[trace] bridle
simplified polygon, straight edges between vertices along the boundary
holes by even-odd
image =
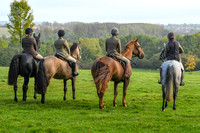
[[[136,43],[134,43],[135,46],[138,51],[138,55],[133,55],[133,57],[138,57],[142,51],[144,51],[142,49],[140,50],[138,46],[137,47]],[[133,63],[135,66],[138,60],[138,58],[137,58],[135,62],[133,62]]]

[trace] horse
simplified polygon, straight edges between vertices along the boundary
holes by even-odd
[[[18,75],[24,77],[23,90],[23,101],[26,101],[27,97],[27,92],[28,88],[29,78],[32,77],[36,78],[36,75],[38,66],[38,60],[34,59],[32,55],[25,53],[22,53],[14,55],[11,61],[9,69],[8,78],[8,84],[14,86],[14,92],[15,96],[14,97],[14,101],[18,102],[17,95],[17,81]],[[40,47],[40,32],[37,37],[34,33],[33,36],[35,38],[38,48]],[[34,99],[36,99],[36,95],[35,88],[34,89]],[[35,85],[36,83],[36,79],[35,80]]]
[[[63,99],[66,100],[67,84],[67,80],[70,79],[71,79],[72,83],[73,99],[75,99],[75,87],[76,77],[73,77],[72,72],[72,70],[68,62],[65,61],[54,56],[48,56],[41,60],[40,63],[38,72],[37,77],[37,93],[42,95],[41,99],[41,103],[45,103],[45,95],[48,85],[49,85],[52,78],[59,79],[63,79],[64,85],[64,95]],[[78,60],[81,58],[80,53],[80,46],[79,48],[80,42],[74,42],[72,46],[70,48],[70,52],[71,56],[77,60]],[[76,65],[76,70],[78,70],[78,65]]]
[[[117,106],[116,102],[116,98],[118,93],[118,83],[123,82],[123,97],[122,102],[124,107],[127,107],[126,102],[125,97],[126,99],[126,93],[128,85],[129,85],[130,77],[129,78],[125,78],[124,75],[124,69],[122,65],[119,62],[112,58],[107,56],[103,57],[101,57],[95,60],[93,64],[92,63],[91,71],[93,78],[95,84],[97,89],[97,94],[99,98],[99,108],[102,109],[107,107],[105,105],[104,107],[103,98],[104,94],[108,85],[109,80],[114,81],[114,95],[113,106],[115,107]],[[126,44],[125,48],[122,52],[122,55],[129,59],[131,62],[132,56],[133,54],[141,59],[144,58],[144,53],[138,42],[138,40],[134,40],[135,39],[132,40]],[[129,63],[128,70],[129,75],[131,76],[132,72],[131,63]]]
[[[161,67],[162,69],[161,76],[162,92],[163,103],[162,107],[162,111],[165,111],[165,109],[167,106],[167,101],[171,101],[174,100],[173,107],[174,110],[176,110],[176,101],[177,95],[179,88],[181,77],[181,69],[180,62],[179,62],[175,60],[168,60],[163,63]],[[166,99],[166,103],[165,101]]]

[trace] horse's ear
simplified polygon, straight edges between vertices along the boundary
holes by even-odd
[[[35,37],[35,32],[33,35],[34,39]]]
[[[39,32],[38,37],[40,37],[40,33]]]
[[[80,46],[81,42],[81,41],[78,42]]]
[[[136,39],[136,42],[138,42],[138,39]]]

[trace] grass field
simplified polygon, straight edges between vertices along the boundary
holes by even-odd
[[[22,102],[22,87],[23,79],[19,77],[18,84],[19,87],[18,92],[18,103],[14,102],[14,96],[13,87],[7,85],[7,79],[8,67],[0,67],[0,132],[78,132],[83,132],[87,133],[98,132],[125,132],[141,132],[139,133],[148,132],[164,132],[171,133],[184,132],[195,133],[200,132],[200,71],[185,74],[185,86],[180,88],[177,99],[177,109],[175,112],[172,108],[173,104],[170,102],[164,113],[161,111],[162,103],[162,95],[161,86],[157,84],[159,77],[159,72],[149,70],[133,69],[133,73],[131,77],[131,81],[128,88],[126,100],[127,104],[127,108],[122,107],[122,84],[119,85],[119,91],[117,99],[117,107],[112,107],[113,93],[113,83],[109,82],[109,87],[106,92],[104,98],[104,103],[107,108],[102,110],[98,109],[98,99],[92,77],[89,70],[79,70],[80,75],[78,76],[76,88],[76,100],[72,99],[71,83],[68,81],[67,101],[63,101],[63,85],[62,80],[52,80],[47,90],[46,99],[46,103],[41,105],[40,100],[41,96],[39,94],[36,100],[33,99],[33,79],[30,80],[28,94],[27,102]]]

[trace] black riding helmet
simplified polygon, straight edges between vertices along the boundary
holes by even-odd
[[[119,34],[119,30],[117,28],[113,28],[111,31],[111,34],[114,35],[118,35]]]
[[[59,30],[58,32],[58,36],[61,37],[63,37],[65,34],[64,30]]]
[[[30,28],[28,28],[25,30],[25,34],[29,34],[33,32],[34,31]]]
[[[169,32],[167,37],[169,38],[167,39],[171,39],[170,40],[175,38],[175,34],[173,32]]]

